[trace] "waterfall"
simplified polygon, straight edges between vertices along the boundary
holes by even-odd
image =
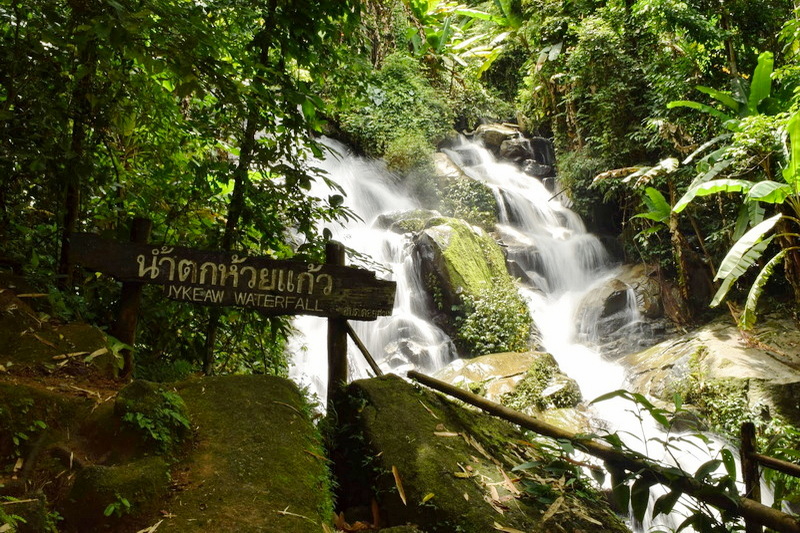
[[[529,286],[519,289],[541,334],[543,345],[556,359],[563,372],[577,381],[585,398],[591,399],[625,386],[623,367],[604,359],[599,352],[590,347],[598,337],[596,316],[578,316],[581,300],[616,274],[618,268],[597,238],[588,232],[580,218],[555,198],[540,181],[521,172],[513,165],[497,162],[488,151],[475,143],[465,141],[445,153],[471,178],[483,182],[492,189],[498,205],[499,223],[496,229],[507,248],[509,259],[515,261],[528,276]],[[402,374],[413,368],[429,374],[458,357],[454,345],[445,333],[426,319],[422,280],[409,236],[375,228],[376,220],[390,212],[419,209],[421,204],[400,187],[395,177],[380,163],[351,155],[345,146],[326,139],[334,154],[316,163],[347,193],[346,203],[362,220],[333,230],[335,239],[388,267],[388,278],[397,282],[397,295],[392,316],[369,322],[354,323],[355,330],[384,371]],[[295,358],[290,376],[319,395],[323,406],[327,373],[325,320],[303,316],[294,323],[301,333],[289,345]],[[643,435],[640,439],[629,439],[628,446],[657,460],[673,458],[653,456],[667,452],[647,443],[650,438],[665,438],[652,421],[638,418],[629,402],[615,399],[595,404],[595,417],[600,428],[625,434]],[[615,325],[632,328],[639,319],[632,291],[627,292],[627,303],[613,319]],[[362,356],[351,347],[349,356],[351,380],[370,376]],[[710,457],[694,457],[688,449],[680,461],[685,471],[692,472]],[[636,529],[646,531],[656,524],[676,528],[681,516],[661,517],[655,522],[637,525]],[[323,188],[312,192],[321,197],[328,193]]]

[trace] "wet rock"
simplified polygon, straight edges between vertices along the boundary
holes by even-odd
[[[498,529],[547,532],[564,531],[595,531],[597,522],[608,532],[628,531],[599,497],[582,499],[573,491],[566,495],[562,510],[545,523],[539,520],[550,504],[527,495],[513,478],[539,475],[539,479],[551,478],[540,465],[508,476],[511,469],[539,453],[530,446],[519,445],[522,435],[511,425],[478,412],[461,407],[437,394],[414,387],[396,376],[388,375],[381,378],[353,382],[337,401],[338,426],[342,430],[336,441],[336,467],[343,494],[340,500],[346,515],[349,509],[365,508],[374,498],[384,527],[413,524],[422,531],[461,531],[465,533],[484,533]]]
[[[616,358],[656,342],[674,328],[664,316],[664,308],[661,297],[662,287],[655,275],[655,269],[643,264],[621,266],[615,276],[605,281],[586,295],[577,308],[576,319],[580,337],[585,341],[600,346],[605,356],[611,358]]]
[[[484,124],[477,127],[472,136],[477,140],[482,141],[485,146],[491,151],[498,154],[504,141],[516,139],[521,135],[518,128],[503,124]]]
[[[680,337],[660,343],[643,351],[626,356],[620,361],[628,368],[632,390],[670,401],[675,391],[687,396],[705,393],[727,395],[730,402],[738,398],[743,401],[738,409],[746,409],[760,416],[780,416],[794,425],[800,425],[800,332],[791,318],[775,315],[763,318],[754,331],[751,343],[746,341],[728,316],[724,316]]]

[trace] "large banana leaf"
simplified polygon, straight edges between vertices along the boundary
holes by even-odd
[[[670,109],[677,107],[686,107],[704,112],[721,119],[725,122],[732,120],[734,118],[722,112],[711,106],[697,102],[684,100],[679,100],[675,101],[672,101],[667,104],[667,108]]]
[[[680,213],[695,197],[704,196],[725,192],[748,192],[754,183],[746,180],[730,179],[717,179],[698,184],[691,187],[678,201],[673,208],[673,212]]]
[[[757,317],[756,312],[758,301],[763,291],[765,285],[771,276],[775,267],[783,258],[788,250],[784,249],[779,252],[766,263],[759,273],[750,289],[745,306],[744,310],[739,320],[740,326],[744,329],[751,329],[755,323]]]
[[[800,112],[795,112],[790,118],[787,125],[787,131],[789,135],[791,144],[790,149],[789,165],[783,171],[783,176],[786,182],[791,185],[795,192],[800,192]]]
[[[719,91],[709,87],[703,86],[696,86],[695,88],[699,91],[709,95],[735,112],[738,113],[740,108],[740,103],[732,97],[731,93],[723,91]]]
[[[750,86],[750,90],[748,100],[748,110],[751,115],[758,114],[758,106],[762,101],[770,96],[771,90],[772,76],[774,60],[772,52],[765,52],[759,55],[758,62],[753,74]]]
[[[782,215],[779,213],[757,225],[742,236],[727,253],[719,268],[715,279],[724,279],[729,277],[738,278],[753,264],[760,258],[763,252],[774,237],[774,235],[762,241],[765,234],[773,228]]]
[[[732,238],[735,241],[741,238],[749,227],[753,227],[764,220],[765,208],[758,202],[744,202],[740,207]]]
[[[783,203],[787,197],[793,194],[792,187],[788,184],[776,182],[769,180],[764,180],[755,184],[747,193],[746,200],[754,200],[767,203],[778,204]]]

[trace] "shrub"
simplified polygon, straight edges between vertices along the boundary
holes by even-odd
[[[473,295],[463,294],[460,316],[456,317],[457,341],[470,356],[513,351],[524,351],[528,349],[532,330],[532,320],[528,309],[512,284],[496,282]]]

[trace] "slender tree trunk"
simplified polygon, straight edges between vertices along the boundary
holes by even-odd
[[[249,183],[248,174],[254,158],[256,145],[256,135],[258,131],[260,122],[260,112],[254,103],[248,113],[241,143],[238,164],[233,174],[234,186],[228,209],[228,214],[221,244],[222,249],[226,251],[232,250],[241,216],[244,210],[245,196],[245,191]],[[214,351],[221,313],[219,308],[213,307],[210,313],[204,349],[203,371],[207,375],[213,374],[215,356]],[[267,8],[266,20],[263,31],[271,31],[273,15],[275,11],[275,0],[272,0]],[[269,43],[267,39],[266,46],[262,46],[259,55],[259,60],[262,65],[269,64]],[[261,34],[255,36],[254,42],[259,42]],[[257,79],[257,84],[264,81]]]
[[[80,52],[75,72],[81,67],[88,67],[88,73],[81,78],[73,89],[71,99],[74,109],[72,115],[72,127],[70,145],[60,181],[65,184],[64,210],[60,256],[58,272],[59,276],[58,284],[62,289],[71,286],[73,281],[73,269],[68,260],[70,248],[70,235],[76,231],[79,219],[81,199],[81,187],[85,177],[89,174],[91,162],[86,156],[86,146],[89,133],[90,111],[89,95],[91,90],[95,59],[94,43],[90,39]],[[89,15],[84,6],[78,3],[74,8],[74,25],[79,26]]]

